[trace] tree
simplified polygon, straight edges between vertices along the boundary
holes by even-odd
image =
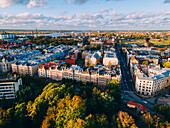
[[[153,126],[156,128],[169,128],[170,127],[170,123],[167,121],[162,121],[160,117],[156,115],[153,117],[154,122]]]
[[[142,127],[144,128],[148,127],[148,128],[152,127],[153,121],[153,119],[151,115],[149,114],[151,113],[145,113],[147,114],[143,114],[142,119]]]
[[[155,104],[153,107],[153,109],[160,118],[161,116],[161,120],[166,121],[170,121],[170,107],[164,104],[165,105]]]
[[[64,94],[66,90],[66,86],[64,85],[63,84],[60,88],[58,85],[59,84],[54,83],[49,83],[43,90],[43,92],[37,97],[33,103],[31,102],[28,103],[27,108],[28,112],[28,116],[31,117],[32,120],[35,126],[39,126],[42,122],[49,106],[52,106],[56,104],[59,99],[64,97]]]
[[[90,67],[90,61],[88,59],[87,63],[87,67]]]
[[[26,120],[25,116],[27,115],[26,106],[25,102],[24,102],[20,104],[17,104],[15,107],[15,117],[18,117],[16,118],[19,123],[19,127],[22,128],[23,126],[24,121]]]
[[[83,99],[90,99],[92,95],[92,87],[88,86],[81,86],[80,89],[80,94]]]
[[[143,61],[142,64],[145,65],[149,65],[149,62],[147,61]]]
[[[6,111],[1,108],[0,109],[0,127],[3,128],[8,127],[10,123],[9,115]]]
[[[118,127],[129,128],[130,127],[137,128],[135,124],[134,120],[131,115],[130,117],[127,112],[122,112],[121,110],[118,114],[117,123],[118,123]]]
[[[111,67],[112,65],[111,61],[109,61],[108,66]]]
[[[170,62],[166,62],[163,66],[167,68],[170,68]]]
[[[85,127],[88,128],[94,128],[98,126],[96,126],[97,124],[96,123],[95,116],[91,114],[89,114],[85,119],[86,122]]]
[[[60,101],[57,106],[58,106],[57,108],[58,112],[57,110],[56,121],[56,127],[69,127],[78,125],[79,124],[76,124],[81,122],[81,123],[85,124],[84,123],[82,120],[85,116],[85,101],[81,99],[82,98],[78,96],[74,96],[71,100],[71,97],[69,95],[65,98],[60,100]],[[80,122],[78,122],[79,120]]]
[[[102,115],[100,114],[96,114],[96,121],[97,127],[104,128],[109,128],[109,123],[107,119],[107,116],[103,114]]]
[[[78,59],[81,59],[82,57],[82,51],[79,51],[78,55]]]
[[[54,128],[56,124],[55,121],[56,116],[57,112],[57,110],[55,106],[51,107],[49,107],[47,111],[47,115],[43,121],[42,124],[42,128]]]
[[[18,103],[27,102],[33,99],[34,95],[33,97],[33,93],[30,87],[31,86],[27,86],[24,85],[20,86],[20,90],[18,92],[17,90],[16,97],[16,101],[20,102]]]

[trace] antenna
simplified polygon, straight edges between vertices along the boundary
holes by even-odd
[[[36,28],[36,37],[38,37],[38,30]]]
[[[32,37],[34,37],[34,32],[32,30]]]

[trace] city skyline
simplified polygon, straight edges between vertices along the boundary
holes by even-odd
[[[0,0],[0,29],[36,29],[49,30],[168,30],[170,27],[170,10],[169,8],[170,4],[170,0],[148,0],[150,1],[145,0],[137,2],[134,0],[101,0],[100,3],[96,0],[63,0],[59,1],[49,0]]]

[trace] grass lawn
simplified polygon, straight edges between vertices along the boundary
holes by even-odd
[[[168,41],[160,41],[160,42],[155,40],[151,40],[149,41],[155,45],[169,45],[170,43],[169,39]]]
[[[149,41],[155,45],[170,45],[170,40],[164,41],[160,41],[160,42],[156,40],[152,40],[152,39]],[[122,40],[123,43],[136,44],[143,44],[144,40],[145,39],[137,39],[139,40],[130,41],[126,40]]]
[[[126,40],[122,40],[123,43],[136,44],[142,44],[144,41],[144,39],[137,39],[139,40],[130,41]]]

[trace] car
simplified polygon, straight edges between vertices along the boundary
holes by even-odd
[[[147,104],[147,101],[142,101],[146,104]]]

